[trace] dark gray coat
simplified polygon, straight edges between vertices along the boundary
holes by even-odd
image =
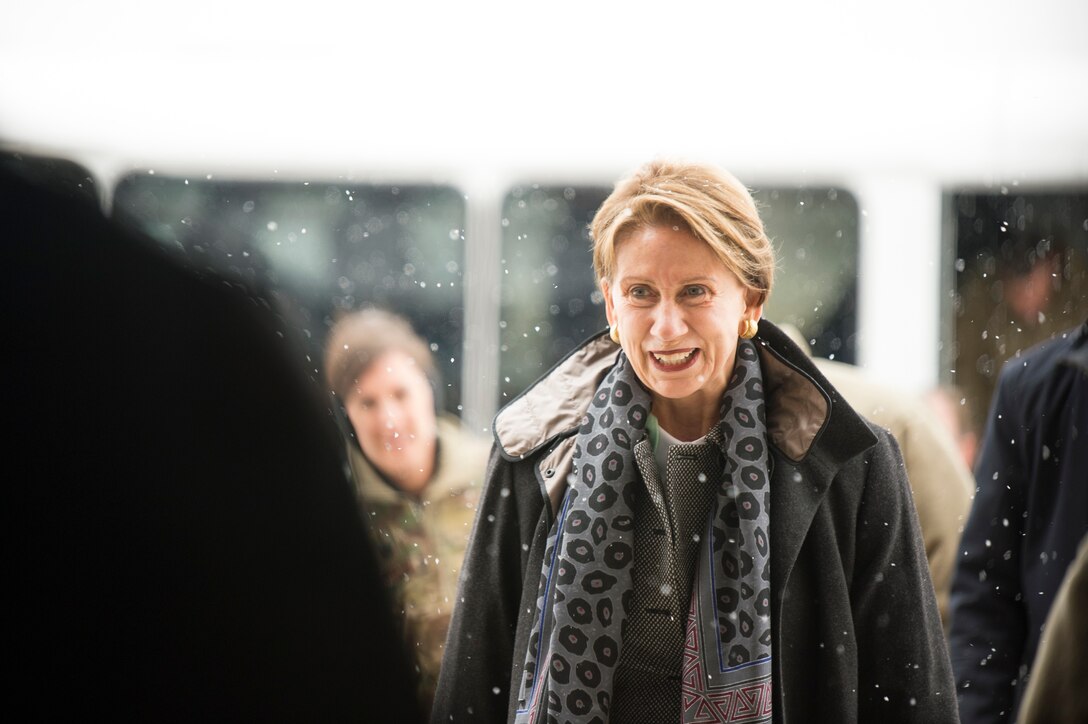
[[[840,398],[801,350],[765,320],[756,339],[764,378],[771,459],[771,551],[775,721],[956,722],[957,716],[951,669],[911,494],[898,447],[888,432],[867,423]],[[553,502],[559,499],[581,416],[600,380],[616,359],[618,349],[603,333],[577,349],[495,417],[496,442],[466,559],[431,722],[504,722],[512,716],[511,688],[519,682],[547,535],[553,519]]]

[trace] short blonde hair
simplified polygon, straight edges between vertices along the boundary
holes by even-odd
[[[775,265],[774,251],[748,189],[729,173],[710,166],[669,161],[652,161],[617,183],[613,191],[598,210],[591,224],[594,269],[598,282],[610,280],[615,271],[616,244],[628,235],[647,227],[665,225],[681,225],[694,236],[707,243],[722,262],[748,289],[757,295],[756,304],[765,302],[771,290]]]
[[[435,387],[438,383],[438,374],[428,344],[415,333],[411,325],[406,319],[390,312],[374,308],[353,312],[339,319],[331,330],[326,344],[324,366],[326,382],[330,390],[344,400],[358,377],[364,373],[375,360],[390,351],[402,352],[414,360],[418,368]]]

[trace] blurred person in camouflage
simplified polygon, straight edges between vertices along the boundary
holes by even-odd
[[[349,461],[359,500],[373,537],[396,613],[400,615],[407,646],[414,652],[421,706],[428,712],[435,689],[461,567],[489,451],[489,441],[470,435],[454,417],[436,413],[437,370],[426,342],[415,333],[408,321],[385,310],[367,309],[342,317],[331,330],[325,354],[326,382],[350,422]]]

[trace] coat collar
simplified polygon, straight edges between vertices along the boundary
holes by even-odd
[[[794,462],[810,462],[820,468],[835,469],[877,442],[866,422],[845,403],[807,356],[787,335],[768,321],[762,320],[755,341],[760,352],[767,405],[767,429],[771,444],[787,459]],[[602,331],[577,348],[499,412],[493,424],[497,444],[506,460],[518,460],[561,438],[569,437],[576,432],[594,391],[617,358],[619,347]]]
[[[1088,374],[1088,321],[1085,321],[1081,326],[1070,333],[1073,338],[1069,351],[1065,353],[1058,363],[1077,368],[1084,374]]]
[[[510,460],[518,460],[532,453],[556,439],[572,435],[578,428],[594,392],[617,358],[619,346],[612,342],[606,332],[601,332],[576,348],[518,396],[499,411],[493,424],[496,441],[504,457]]]

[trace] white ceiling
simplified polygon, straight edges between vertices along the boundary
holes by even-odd
[[[136,164],[208,169],[297,169],[305,171],[446,175],[581,174],[606,178],[654,154],[681,155],[722,162],[741,175],[833,177],[858,173],[903,174],[966,182],[1088,179],[1088,4],[1082,0],[916,0],[910,3],[677,0],[661,3],[546,0],[535,2],[424,2],[348,3],[307,0],[284,12],[265,2],[190,0],[177,10],[161,11],[145,1],[56,2],[20,0],[0,9],[0,143],[72,155],[103,168]]]

